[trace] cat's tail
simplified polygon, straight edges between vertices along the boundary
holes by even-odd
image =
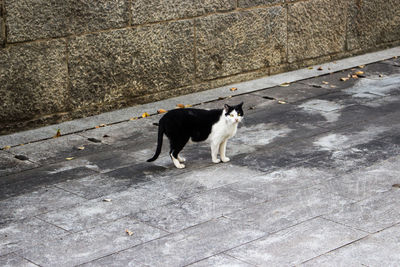
[[[157,146],[155,154],[152,158],[148,159],[147,162],[151,162],[156,160],[158,157],[160,155],[163,141],[164,128],[162,123],[161,122],[158,126],[158,137]]]

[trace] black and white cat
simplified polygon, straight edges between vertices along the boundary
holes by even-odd
[[[213,163],[226,162],[231,161],[226,155],[226,150],[227,140],[236,134],[238,123],[243,120],[243,102],[235,106],[224,105],[224,109],[203,110],[201,109],[188,108],[171,110],[162,117],[159,122],[158,135],[158,141],[155,155],[147,161],[151,162],[157,159],[161,151],[163,139],[163,133],[167,136],[170,142],[170,155],[174,165],[178,168],[184,168],[185,159],[179,156],[179,154],[188,141],[198,142],[208,140],[211,146],[211,155]],[[220,159],[217,157],[220,153]]]

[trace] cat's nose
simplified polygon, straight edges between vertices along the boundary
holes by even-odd
[[[239,119],[237,118],[234,120],[237,122],[239,122]]]

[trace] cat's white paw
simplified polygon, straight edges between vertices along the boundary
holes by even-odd
[[[180,164],[178,165],[175,166],[179,169],[181,169],[185,168],[185,165],[184,164]]]
[[[224,162],[225,163],[230,161],[230,158],[226,157],[222,159],[221,158],[222,162]]]
[[[180,163],[182,163],[186,162],[186,159],[184,157],[178,156],[178,159]]]
[[[213,159],[212,162],[217,164],[218,163],[222,162],[221,161],[220,159]]]

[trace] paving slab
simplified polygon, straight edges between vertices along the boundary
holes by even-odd
[[[166,233],[160,230],[138,222],[129,217],[125,217],[113,222],[79,233],[69,235],[47,243],[34,246],[17,252],[17,254],[41,266],[73,266],[99,258],[128,248],[136,245],[165,235]],[[129,235],[126,230],[134,234]]]
[[[400,260],[400,256],[399,252],[400,248],[399,240],[400,226],[398,225],[384,230],[375,234],[367,236],[367,237],[343,247],[306,262],[300,266],[377,266],[396,266]]]
[[[58,188],[52,187],[43,187],[33,192],[9,198],[0,201],[0,224],[35,216],[47,212],[61,208],[64,208],[81,202],[85,199]]]
[[[0,224],[0,255],[3,255],[23,249],[37,245],[39,243],[44,243],[50,240],[64,236],[69,233],[62,229],[42,221],[36,218],[28,218],[26,219],[18,220],[8,223]]]
[[[188,266],[195,267],[200,267],[217,266],[221,267],[226,266],[226,267],[230,266],[235,267],[248,267],[255,266],[250,264],[249,264],[234,258],[228,255],[224,254],[218,254],[218,255],[205,259],[190,265]]]
[[[35,267],[39,266],[15,254],[11,253],[9,254],[4,256],[0,256],[0,265],[4,267],[11,267],[15,266],[26,267]]]
[[[341,210],[323,216],[324,218],[358,229],[371,233],[375,233],[384,229],[400,223],[400,213],[398,209],[400,198],[400,192],[397,187],[392,189],[392,190],[377,194],[358,202],[343,206]]]
[[[19,172],[26,170],[35,168],[39,166],[37,163],[32,162],[28,160],[20,160],[15,158],[15,155],[12,154],[4,151],[0,151],[0,177]]]
[[[224,218],[220,218],[184,230],[184,231],[161,238],[103,258],[89,263],[83,266],[107,266],[109,265],[122,266],[182,266],[190,264],[248,242],[259,238],[265,235],[265,233],[236,223]]]
[[[288,195],[271,199],[272,200],[248,208],[240,211],[224,215],[229,219],[241,222],[248,227],[255,228],[268,233],[273,233],[292,226],[304,221],[335,211],[341,210],[343,205],[354,203],[354,201],[330,193],[317,185],[310,188],[293,190]],[[252,191],[256,194],[263,194],[262,190],[257,190]]]
[[[164,206],[160,206],[152,209],[137,213],[133,215],[138,220],[170,232],[177,232],[190,227],[238,210],[243,209],[261,202],[262,201],[253,195],[237,191],[228,187],[222,187],[217,189],[208,191],[190,198],[170,203]]]
[[[47,222],[72,232],[77,232],[119,219],[126,216],[143,210],[150,209],[154,207],[164,205],[176,199],[174,195],[166,195],[161,192],[150,191],[145,187],[134,187],[132,186],[124,191],[114,193],[95,199],[89,200],[74,206],[53,211],[37,216],[39,218]],[[105,201],[105,199],[109,200],[111,201]]]
[[[239,259],[260,266],[292,266],[312,258],[318,256],[338,247],[345,245],[366,236],[366,233],[332,222],[319,218],[302,223],[277,233],[273,234],[231,250],[225,253]]]

